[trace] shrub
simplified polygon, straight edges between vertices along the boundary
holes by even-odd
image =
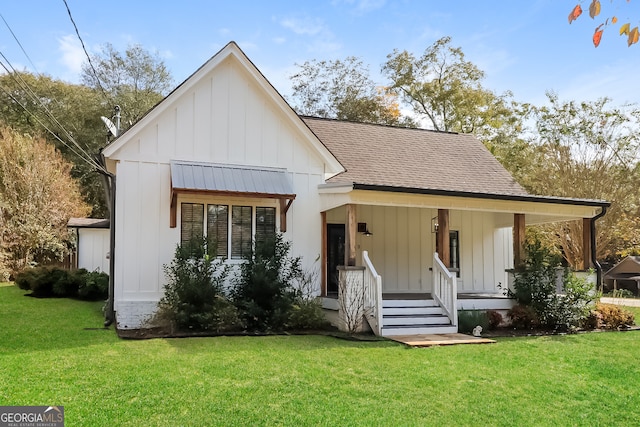
[[[627,289],[617,289],[612,291],[610,294],[611,297],[616,298],[635,298],[635,296],[633,292]]]
[[[103,272],[93,271],[95,272],[90,272],[78,270],[78,274],[84,279],[79,281],[77,293],[78,298],[86,300],[101,300],[107,298],[109,286],[109,275]]]
[[[559,257],[553,254],[538,241],[527,244],[527,258],[522,269],[516,272],[513,289],[508,292],[509,296],[514,297],[519,305],[530,307],[536,314],[535,319],[519,309],[514,313],[518,319],[513,324],[517,327],[521,320],[526,324],[530,324],[529,320],[533,321],[542,327],[557,330],[571,330],[583,324],[593,305],[594,295],[592,285],[565,270],[562,277],[558,277],[561,262]],[[563,294],[557,294],[557,282],[562,279]],[[523,314],[525,319],[519,319]]]
[[[298,275],[293,278],[294,301],[292,306],[288,324],[289,328],[294,330],[311,329],[317,330],[326,328],[329,324],[326,318],[323,310],[321,301],[317,296],[319,292],[318,271],[315,267],[309,270],[303,271]]]
[[[494,330],[498,328],[503,322],[504,321],[503,317],[498,311],[494,310],[489,310],[485,313],[487,314],[488,322],[488,327],[490,330]]]
[[[481,326],[483,330],[487,330],[489,325],[489,319],[486,311],[478,310],[458,310],[458,328],[461,333],[471,333],[476,326]]]
[[[628,327],[634,325],[635,321],[634,314],[631,312],[616,305],[610,304],[597,303],[594,316],[599,320],[599,324],[595,324],[597,328],[616,329],[623,327]]]
[[[68,270],[57,267],[36,267],[25,269],[16,275],[15,282],[17,286],[24,290],[30,290],[32,296],[43,298],[48,297],[61,297],[76,298],[90,300],[96,300],[105,299],[108,294],[108,287],[109,277],[106,273],[94,272],[88,272],[84,269],[72,270]]]
[[[540,322],[537,314],[535,310],[530,306],[519,304],[513,307],[508,311],[507,315],[511,320],[512,326],[516,329],[533,329],[539,326]]]
[[[248,329],[252,331],[279,331],[287,328],[295,297],[295,292],[292,286],[293,281],[302,275],[301,257],[289,257],[290,242],[285,242],[280,234],[276,234],[273,239],[255,245],[251,254],[246,257],[240,269],[240,275],[235,278],[232,293],[232,299]]]
[[[163,267],[168,281],[164,288],[165,294],[160,303],[160,309],[165,312],[171,321],[179,330],[208,331],[222,332],[240,328],[237,313],[232,304],[225,297],[223,287],[230,268],[222,260],[210,256],[207,242],[203,239],[197,239],[184,245],[177,245],[174,258],[170,264]]]

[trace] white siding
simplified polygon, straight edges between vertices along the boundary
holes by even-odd
[[[110,234],[109,229],[83,228],[78,228],[78,268],[83,268],[89,271],[100,271],[109,274],[109,260],[107,257],[109,250]]]
[[[303,134],[290,124],[289,119],[258,86],[234,58],[230,57],[212,70],[186,93],[165,105],[156,119],[130,136],[131,140],[111,157],[117,161],[116,240],[116,309],[120,327],[140,327],[139,320],[148,315],[149,308],[161,298],[165,282],[163,266],[171,261],[180,233],[179,208],[176,228],[169,228],[171,187],[169,161],[182,160],[286,168],[289,174],[296,197],[287,215],[288,230],[283,237],[293,242],[292,254],[302,256],[305,268],[312,268],[321,251],[321,224],[317,186],[323,182],[324,163]],[[131,303],[140,302],[140,308],[132,318]],[[215,198],[195,198],[204,203],[211,203]],[[181,196],[178,203],[195,199]],[[273,199],[267,199],[264,204],[275,203]],[[230,205],[242,200],[228,200]]]
[[[374,234],[368,237],[358,233],[356,237],[358,254],[357,263],[361,262],[360,258],[362,250],[367,250],[374,265],[383,278],[384,292],[430,292],[432,277],[429,269],[432,265],[432,257],[435,250],[435,235],[432,231],[432,218],[437,216],[437,209],[358,205],[356,209],[358,222],[366,222],[369,230]],[[499,287],[506,284],[506,269],[512,267],[512,245],[511,228],[497,228],[496,224],[501,219],[499,215],[486,212],[450,210],[450,229],[459,231],[461,274],[458,287],[460,292],[497,292]],[[327,215],[327,223],[345,223],[345,208],[341,207],[329,211]]]

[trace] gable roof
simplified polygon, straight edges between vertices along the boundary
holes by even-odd
[[[255,82],[264,92],[290,120],[290,123],[304,135],[325,163],[327,168],[325,172],[329,176],[334,175],[344,170],[343,166],[319,139],[308,128],[282,96],[251,61],[235,42],[231,41],[219,51],[161,101],[157,104],[132,126],[120,135],[103,149],[102,154],[107,158],[113,156],[117,151],[134,138],[137,132],[142,129],[164,111],[164,106],[169,104],[186,93],[211,71],[228,58],[234,58],[239,65],[253,78]]]
[[[609,270],[605,274],[605,278],[612,279],[623,279],[635,276],[640,276],[640,256],[629,256],[622,260]]]
[[[481,142],[471,135],[412,128],[405,128],[382,125],[351,122],[303,116],[303,120],[345,167],[346,171],[327,180],[328,185],[352,185],[353,189],[372,190],[494,199],[526,201],[598,207],[611,206],[608,201],[534,195],[527,192],[484,146]]]
[[[422,129],[404,128],[304,117],[305,122],[319,138],[343,164],[347,170],[327,181],[333,183],[351,183],[369,185],[465,192],[528,196],[527,190],[520,186],[480,141],[471,135],[432,131]]]

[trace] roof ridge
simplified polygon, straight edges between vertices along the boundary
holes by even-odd
[[[440,134],[460,135],[463,136],[469,135],[474,136],[470,134],[450,131],[445,131],[439,130],[414,127],[402,126],[379,123],[359,122],[351,120],[346,120],[334,118],[330,118],[313,116],[298,114],[299,117],[304,120],[307,119],[316,120],[331,121],[341,123],[370,126],[375,126],[388,128],[395,129],[402,129],[414,131],[419,131],[430,132]]]

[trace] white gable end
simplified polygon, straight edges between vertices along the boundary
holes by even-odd
[[[319,173],[336,174],[342,170],[341,165],[295,114],[281,97],[248,60],[235,44],[230,43],[139,122],[103,151],[106,157],[116,161],[141,161],[157,163],[168,163],[172,159],[285,168],[291,172]]]

